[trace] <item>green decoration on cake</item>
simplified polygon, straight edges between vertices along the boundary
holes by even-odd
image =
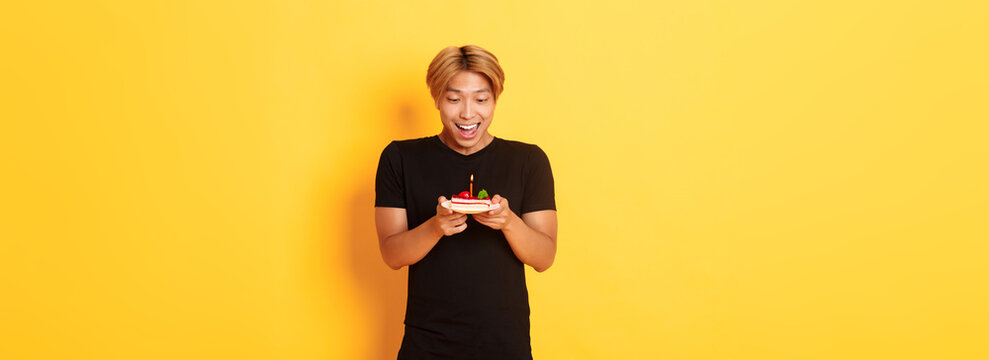
[[[477,198],[479,199],[483,199],[488,198],[489,195],[488,194],[485,189],[481,189],[478,193]]]

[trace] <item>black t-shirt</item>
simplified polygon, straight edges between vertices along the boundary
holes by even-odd
[[[466,231],[450,236],[444,236],[423,259],[409,267],[408,293],[405,334],[398,359],[531,359],[528,298],[523,263],[515,256],[502,231],[489,228],[468,216]],[[496,138],[482,150],[469,155],[460,154],[443,144],[437,136],[392,142],[383,150],[377,170],[375,207],[406,208],[409,229],[417,227],[435,215],[438,196],[450,197],[468,189],[470,174],[474,175],[474,194],[484,189],[492,196],[498,194],[507,199],[512,211],[520,216],[525,213],[543,210],[555,210],[554,185],[548,158],[540,148],[534,145]]]

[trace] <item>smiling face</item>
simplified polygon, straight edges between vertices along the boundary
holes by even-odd
[[[443,125],[443,129],[439,136],[446,145],[457,152],[467,155],[481,150],[493,140],[493,136],[488,133],[488,128],[492,120],[495,104],[490,82],[484,75],[470,71],[460,71],[451,78],[446,89],[436,100],[436,105]]]

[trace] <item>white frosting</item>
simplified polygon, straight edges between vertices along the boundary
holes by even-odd
[[[491,203],[490,199],[473,199],[453,198],[451,202],[450,209],[458,211],[481,211],[489,209]]]
[[[458,204],[485,204],[490,205],[491,203],[490,199],[469,199],[457,198],[453,198],[451,203]]]

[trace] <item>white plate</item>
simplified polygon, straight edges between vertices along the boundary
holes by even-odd
[[[489,209],[483,210],[476,210],[468,211],[456,210],[451,208],[451,200],[448,200],[440,204],[442,207],[453,210],[455,212],[466,214],[474,214],[486,212],[492,210],[498,209],[501,205],[497,203],[494,203],[487,208]]]

